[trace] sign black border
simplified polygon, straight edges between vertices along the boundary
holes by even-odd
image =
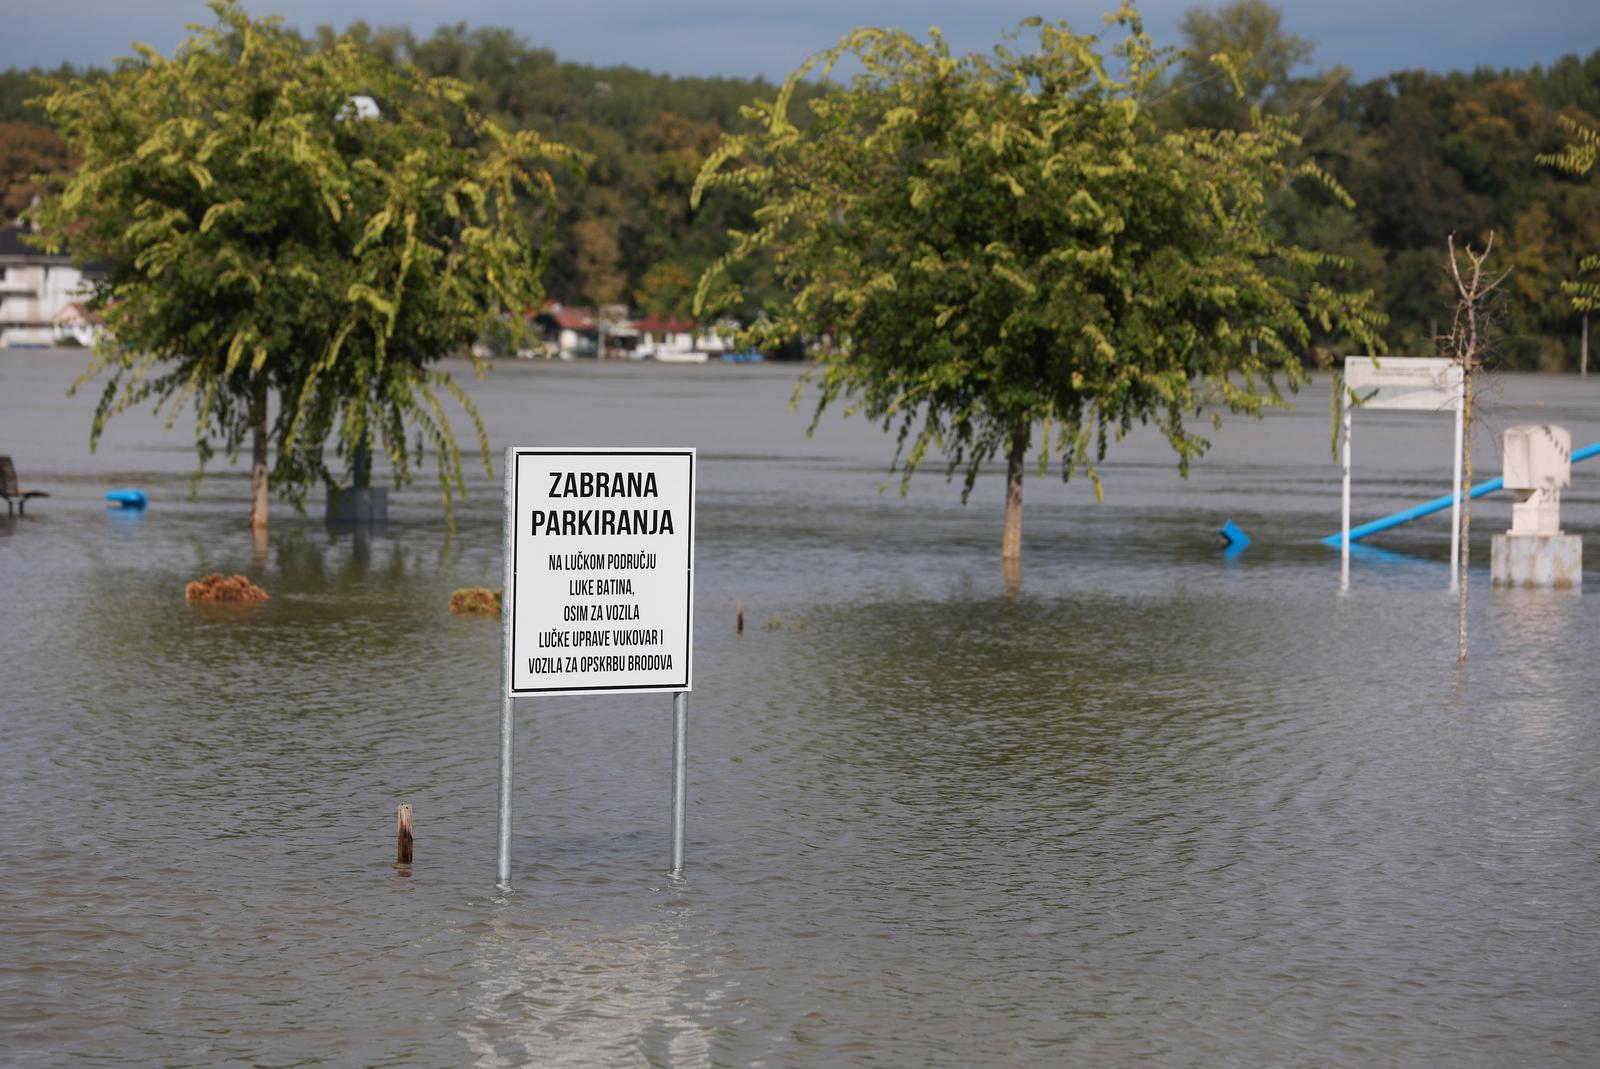
[[[562,448],[512,447],[512,470],[507,474],[512,483],[512,510],[506,521],[512,528],[511,589],[506,592],[510,614],[509,647],[505,652],[505,692],[510,698],[549,694],[593,694],[647,692],[689,692],[692,683],[693,613],[693,574],[695,561],[694,514],[696,492],[696,451],[692,448],[652,448],[630,449],[618,447],[591,450]],[[516,646],[515,584],[518,573],[518,542],[515,525],[520,514],[520,484],[518,464],[524,456],[650,456],[687,457],[689,464],[689,547],[686,575],[686,621],[685,678],[682,683],[605,686],[554,687],[535,689],[517,689],[514,685],[513,657]]]

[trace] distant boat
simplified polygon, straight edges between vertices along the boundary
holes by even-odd
[[[708,354],[702,351],[694,350],[682,350],[662,348],[658,347],[651,353],[651,357],[658,362],[699,364],[706,363],[709,359]]]

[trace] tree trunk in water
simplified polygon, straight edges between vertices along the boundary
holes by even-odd
[[[1029,442],[1029,428],[1025,426],[1012,434],[1010,448],[1007,455],[1008,472],[1006,506],[1002,548],[1002,559],[1006,562],[1020,562],[1023,507],[1023,469]]]
[[[359,490],[370,489],[370,477],[371,459],[369,441],[365,431],[362,440],[355,450],[353,460],[353,488]]]
[[[253,531],[265,531],[268,521],[268,440],[267,385],[263,380],[257,383],[251,409],[251,417],[253,428],[251,487],[252,492],[251,525]]]
[[[1473,375],[1483,365],[1488,333],[1480,337],[1480,311],[1506,276],[1505,271],[1486,280],[1482,270],[1493,248],[1494,232],[1490,230],[1482,252],[1475,252],[1469,244],[1462,249],[1471,266],[1470,277],[1463,279],[1453,234],[1448,236],[1449,264],[1457,293],[1457,307],[1451,342],[1455,362],[1461,369],[1463,398],[1462,409],[1464,466],[1461,521],[1458,623],[1458,666],[1464,665],[1468,654],[1468,588],[1470,545],[1470,488],[1472,480],[1471,434],[1474,405]],[[1489,322],[1485,317],[1483,325],[1486,333]]]

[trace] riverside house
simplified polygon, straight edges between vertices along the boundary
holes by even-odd
[[[84,304],[97,271],[92,267],[85,272],[76,267],[67,253],[50,254],[26,242],[23,237],[30,232],[26,222],[13,222],[0,227],[0,347],[45,347],[62,344],[91,344],[99,327],[99,317],[88,311]]]

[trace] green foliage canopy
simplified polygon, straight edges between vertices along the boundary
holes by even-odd
[[[71,162],[65,143],[47,127],[24,121],[0,121],[0,222],[8,221],[18,216],[44,188],[34,176],[62,172],[70,168]]]
[[[1302,142],[1290,158],[1312,158],[1358,201],[1353,214],[1332,198],[1275,195],[1269,222],[1280,240],[1336,252],[1353,263],[1346,286],[1371,290],[1390,323],[1384,334],[1395,351],[1430,353],[1455,301],[1439,261],[1439,242],[1451,231],[1480,243],[1492,229],[1510,267],[1500,359],[1504,368],[1576,369],[1579,331],[1568,283],[1582,258],[1600,249],[1600,184],[1542,166],[1535,157],[1559,154],[1576,136],[1559,125],[1563,116],[1592,129],[1600,118],[1600,50],[1526,68],[1447,73],[1413,71],[1360,83],[1335,67],[1316,71],[1306,60],[1308,46],[1271,7],[1247,0],[1187,11],[1180,25],[1187,49],[1149,106],[1164,124],[1249,129],[1251,104],[1291,122]],[[325,49],[347,40],[387,63],[461,81],[467,88],[467,105],[508,129],[531,129],[593,157],[583,181],[555,168],[560,201],[544,283],[550,294],[570,304],[624,298],[648,311],[687,316],[682,277],[694,278],[726,251],[727,230],[752,231],[754,202],[729,186],[690,211],[687,190],[724,131],[750,130],[738,106],[777,91],[759,80],[672,77],[621,67],[599,67],[565,61],[503,29],[455,25],[419,39],[403,28],[351,24],[343,33],[324,26],[307,35],[310,48]],[[784,303],[764,260],[752,256],[732,267],[746,300],[734,313],[745,320]],[[0,71],[0,121],[41,122],[44,113],[23,103],[50,72]],[[0,173],[0,198],[26,205],[32,172],[55,166],[48,161]],[[793,121],[804,127],[818,83],[806,79],[789,100]],[[1313,328],[1313,360],[1334,357],[1337,340]],[[1245,91],[1238,96],[1217,54],[1228,56]],[[108,71],[83,69],[52,72],[85,80],[107,77]]]
[[[1314,44],[1283,29],[1281,11],[1264,0],[1234,0],[1216,9],[1199,6],[1186,9],[1178,27],[1186,46],[1178,71],[1188,118],[1197,125],[1248,126],[1249,105],[1283,95],[1296,68],[1312,58]]]
[[[738,196],[714,197],[691,213],[688,194],[703,161],[727,129],[741,128],[740,105],[773,88],[760,79],[674,77],[631,68],[567,62],[501,28],[446,25],[424,40],[399,27],[374,30],[357,22],[345,34],[391,63],[411,62],[428,73],[458,79],[468,87],[471,104],[509,128],[532,128],[585,153],[590,161],[583,181],[568,181],[561,173],[558,235],[544,277],[549,292],[566,303],[628,301],[649,310],[687,316],[690,307],[677,286],[662,284],[683,274],[693,278],[725,251],[725,231],[749,224],[749,206]],[[747,317],[776,295],[760,262],[742,268]],[[330,27],[319,27],[315,36],[320,42],[339,39]],[[800,97],[814,90],[803,85]]]
[[[537,303],[543,248],[516,207],[518,194],[532,194],[544,219],[553,218],[554,182],[548,168],[571,154],[530,131],[510,133],[469,108],[462,85],[380,59],[345,40],[312,51],[273,20],[253,22],[235,4],[215,0],[216,26],[200,29],[169,60],[146,48],[107,79],[60,79],[43,105],[82,164],[37,220],[53,246],[69,242],[75,256],[112,265],[95,298],[110,328],[89,372],[111,371],[94,423],[95,441],[112,415],[149,397],[168,410],[168,424],[192,401],[202,473],[218,439],[233,456],[276,390],[274,487],[297,503],[316,482],[332,482],[323,447],[331,434],[344,457],[377,438],[403,484],[415,458],[406,440],[408,423],[434,448],[444,502],[464,487],[459,451],[440,399],[451,394],[470,414],[488,463],[482,424],[458,385],[432,365],[443,355],[463,350],[500,308],[520,311]],[[362,117],[357,96],[377,101],[379,116]]]
[[[743,258],[769,252],[794,299],[751,328],[756,342],[773,345],[800,335],[829,339],[810,378],[819,389],[818,413],[840,398],[899,434],[894,463],[905,485],[930,449],[941,449],[969,492],[982,464],[1002,449],[1014,459],[1037,425],[1044,425],[1043,465],[1058,453],[1063,479],[1082,471],[1100,488],[1094,464],[1137,422],[1155,422],[1185,466],[1208,446],[1185,422],[1209,409],[1215,423],[1224,409],[1255,414],[1283,401],[1277,379],[1297,385],[1311,326],[1345,333],[1362,348],[1379,346],[1369,294],[1345,293],[1329,282],[1336,258],[1278,240],[1267,225],[1268,192],[1293,183],[1347,199],[1313,164],[1284,162],[1297,138],[1284,123],[1258,113],[1248,130],[1166,129],[1154,118],[1148,100],[1174,56],[1153,47],[1132,7],[1108,17],[1125,31],[1106,57],[1097,36],[1076,34],[1064,23],[1025,22],[1036,38],[1027,49],[954,57],[936,31],[928,44],[897,32],[861,29],[792,75],[776,99],[751,108],[755,130],[729,136],[701,172],[694,195],[725,185],[747,189],[759,200],[755,230],[735,234],[733,250],[701,278],[698,310],[738,301],[725,271]],[[791,92],[816,65],[825,75],[847,55],[863,68],[851,82],[810,102],[815,119],[802,130],[788,115]]]
[[[1600,152],[1600,131],[1580,124],[1568,115],[1557,116],[1562,128],[1574,138],[1560,153],[1541,156],[1540,161],[1576,176],[1585,176],[1593,169]],[[1593,278],[1578,278],[1562,282],[1562,288],[1570,297],[1574,308],[1580,312],[1600,311],[1600,282]],[[1600,273],[1600,253],[1585,255],[1579,262],[1579,271],[1588,274]]]

